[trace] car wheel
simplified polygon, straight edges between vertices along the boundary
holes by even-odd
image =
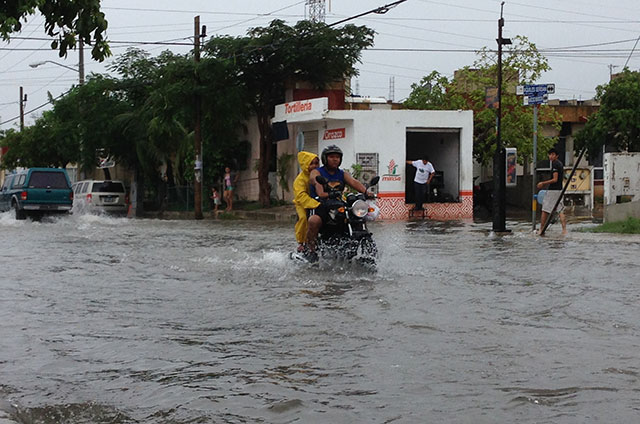
[[[15,214],[15,219],[18,220],[25,220],[26,218],[26,213],[24,210],[20,209],[17,203],[14,203],[13,206],[14,206]]]

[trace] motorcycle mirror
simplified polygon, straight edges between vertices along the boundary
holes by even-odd
[[[317,176],[316,177],[316,182],[324,186],[325,185],[327,184],[327,181],[323,176],[319,175]]]
[[[369,186],[373,186],[377,185],[380,179],[380,177],[378,176],[376,176],[372,178],[369,184]]]

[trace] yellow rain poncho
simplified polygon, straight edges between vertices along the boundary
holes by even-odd
[[[294,197],[294,202],[298,216],[298,220],[295,226],[295,232],[297,243],[304,243],[306,240],[307,226],[307,209],[314,209],[321,204],[309,195],[310,189],[310,175],[309,166],[314,159],[318,157],[317,155],[309,152],[302,151],[298,153],[298,160],[301,170],[300,174],[296,178],[293,185]]]

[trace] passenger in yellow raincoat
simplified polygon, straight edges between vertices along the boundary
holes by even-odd
[[[298,160],[301,171],[295,180],[293,185],[294,197],[294,202],[296,209],[298,220],[295,226],[295,233],[298,244],[298,251],[301,252],[304,250],[307,232],[307,223],[308,219],[307,214],[307,209],[314,209],[321,204],[310,196],[310,182],[309,180],[310,172],[319,166],[319,159],[317,155],[309,152],[302,151],[298,153]]]

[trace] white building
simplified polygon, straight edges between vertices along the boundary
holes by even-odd
[[[377,190],[382,219],[406,219],[413,206],[413,178],[415,171],[413,166],[406,164],[406,160],[415,160],[428,156],[437,171],[433,196],[437,201],[426,204],[427,217],[438,219],[471,219],[473,215],[473,111],[461,111],[392,110],[391,105],[384,102],[365,100],[369,105],[368,110],[329,110],[327,97],[285,103],[276,107],[273,122],[287,122],[290,138],[278,142],[277,154],[290,153],[296,155],[299,149],[320,154],[324,147],[333,144],[338,145],[344,152],[342,167],[348,171],[353,164],[361,164],[363,172],[361,180],[367,180],[376,175],[381,177]]]

